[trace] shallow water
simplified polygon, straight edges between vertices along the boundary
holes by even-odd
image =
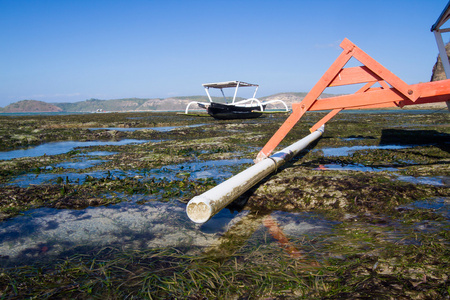
[[[94,172],[76,173],[70,172],[57,174],[53,173],[27,174],[21,175],[11,180],[7,185],[13,185],[18,186],[24,188],[32,185],[49,184],[53,184],[62,179],[65,183],[69,183],[74,184],[74,183],[81,184],[85,181],[88,176],[99,179],[100,178],[105,178],[109,175],[108,171],[92,171]],[[113,174],[115,172],[109,172]]]
[[[228,160],[200,161],[189,162],[176,165],[168,165],[157,169],[145,170],[107,170],[93,171],[81,173],[70,172],[58,173],[45,173],[45,170],[52,170],[53,166],[47,166],[40,174],[32,174],[30,173],[18,176],[11,180],[8,184],[22,187],[26,187],[31,185],[48,184],[55,183],[63,178],[64,182],[81,184],[85,181],[87,177],[92,177],[98,179],[107,177],[121,179],[127,177],[145,179],[151,178],[173,180],[183,177],[190,179],[210,178],[220,182],[226,180],[234,174],[230,169],[234,167],[253,163],[252,159],[230,159]],[[87,162],[93,163],[92,159],[87,161],[61,163],[54,166],[60,166],[74,166],[80,169]],[[98,164],[106,160],[97,161]]]
[[[80,156],[104,156],[117,154],[119,152],[103,151],[93,151],[91,152],[80,154]]]
[[[434,199],[425,201],[419,201],[415,202],[408,206],[409,208],[416,209],[428,209],[433,211],[434,213],[439,214],[445,217],[450,220],[450,199],[446,198],[438,198]]]
[[[109,146],[114,145],[114,146],[145,143],[149,140],[124,139],[119,141],[85,141],[87,142],[70,141],[46,143],[32,148],[22,149],[4,152],[0,152],[0,160],[9,160],[17,158],[28,157],[36,157],[46,155],[56,155],[66,153],[80,147],[103,146]]]
[[[185,212],[185,205],[175,200],[168,203],[155,202],[151,196],[139,195],[126,196],[128,201],[113,205],[98,207],[91,207],[79,210],[43,208],[35,209],[0,223],[0,265],[7,266],[25,264],[37,259],[53,259],[57,257],[64,257],[107,246],[125,249],[138,249],[166,247],[188,247],[193,252],[200,247],[203,251],[220,247],[227,247],[229,240],[221,240],[225,233],[229,236],[233,236],[235,229],[238,236],[243,237],[242,228],[246,230],[244,235],[254,243],[266,244],[268,234],[274,230],[293,241],[306,237],[310,238],[332,233],[333,227],[341,222],[330,221],[318,214],[309,212],[301,212],[293,213],[277,211],[255,218],[254,216],[248,219],[249,212],[224,209],[217,214],[208,222],[202,225],[195,224],[189,220]],[[401,209],[430,209],[448,219],[450,215],[450,202],[445,197],[426,201],[417,201]],[[400,229],[406,225],[398,224],[394,229],[386,231],[385,239],[405,243],[414,243],[414,240],[406,240]],[[434,223],[423,221],[413,225],[416,231],[428,232],[434,230]],[[295,242],[290,246],[296,247]]]
[[[222,235],[233,227],[236,223],[246,219],[247,211],[235,212],[225,209],[216,215],[206,224],[199,226],[189,221],[185,211],[185,205],[174,201],[170,203],[162,203],[153,201],[142,204],[128,202],[115,205],[77,210],[42,208],[29,211],[24,214],[0,223],[0,263],[5,265],[26,262],[27,260],[78,253],[83,249],[89,249],[106,246],[113,246],[128,249],[133,249],[188,246],[193,248],[198,247],[206,247],[218,242]],[[270,215],[285,232],[288,236],[297,237],[307,234],[316,234],[329,232],[333,223],[329,222],[310,213],[299,213],[293,214],[281,212],[275,212]],[[151,196],[134,195],[132,201],[151,200]],[[256,228],[263,228],[263,220],[257,220]]]
[[[450,198],[444,197],[431,198],[433,199],[417,201],[407,205],[398,207],[399,211],[425,210],[444,218],[438,221],[432,219],[434,218],[420,220],[409,225],[416,232],[428,234],[438,232],[442,230],[448,231],[450,224]],[[395,230],[391,234],[391,236],[396,238],[399,243],[420,244],[420,242],[410,237],[404,240],[401,234]],[[397,224],[397,227],[407,226],[402,224],[401,224]]]
[[[45,255],[55,255],[65,252],[75,251],[78,247],[100,247],[108,245],[114,245],[122,247],[168,247],[188,243],[192,245],[206,245],[214,235],[210,236],[204,234],[197,230],[187,219],[182,205],[175,203],[150,202],[143,205],[129,203],[77,210],[59,210],[47,208],[42,208],[26,212],[23,216],[16,217],[0,224],[0,256],[11,258],[26,258],[39,257]]]
[[[125,201],[119,204],[97,207],[90,207],[82,210],[41,208],[27,211],[22,215],[0,222],[0,265],[25,264],[29,261],[58,257],[65,257],[75,254],[82,254],[99,247],[110,246],[120,249],[137,249],[177,247],[185,247],[191,251],[206,250],[213,245],[227,244],[221,240],[225,234],[231,235],[239,224],[249,222],[253,226],[246,226],[249,231],[248,236],[257,236],[259,245],[271,243],[267,218],[289,238],[293,240],[308,236],[316,237],[322,234],[332,233],[337,222],[331,222],[322,215],[304,212],[294,213],[276,211],[260,218],[249,217],[252,212],[223,209],[208,222],[200,226],[191,222],[185,214],[185,205],[174,198],[169,202],[162,203],[157,200],[160,195],[117,195]],[[98,178],[113,176],[118,178],[137,177],[143,180],[150,178],[180,179],[184,177],[189,179],[210,178],[220,182],[232,176],[238,166],[253,163],[251,159],[240,158],[227,160],[207,161],[196,160],[176,165],[170,165],[148,170],[118,170],[95,171],[83,170],[108,161],[95,157],[116,154],[108,151],[97,151],[75,156],[76,161],[64,162],[48,166],[39,174],[29,174],[17,177],[9,183],[26,187],[33,184],[53,183],[62,178],[72,183],[83,183],[87,176]],[[362,146],[318,149],[324,152],[324,156],[344,156],[360,150],[387,149],[401,149],[413,146],[385,145],[381,146]],[[407,209],[431,209],[449,219],[449,207],[448,198],[413,203]],[[369,172],[389,171],[396,172],[396,168],[373,168],[358,164],[324,164],[323,169],[334,170]],[[398,176],[397,179],[419,184],[447,185],[448,180],[442,176],[436,177],[420,177]],[[403,223],[394,229],[387,228],[389,238],[396,242],[405,242],[402,230]],[[146,129],[168,131],[183,128],[183,125],[170,127],[142,128],[97,128],[101,130],[118,130],[129,131]],[[418,230],[427,232],[433,228],[433,223],[424,221],[414,225]],[[71,169],[56,174],[55,168]],[[345,140],[361,139],[358,137],[350,137]]]
[[[92,167],[100,164],[107,161],[108,160],[83,160],[79,161],[69,162],[65,162],[59,163],[54,165],[54,168],[75,169],[84,169]],[[53,169],[53,166],[49,166],[45,169]]]
[[[411,146],[391,145],[380,145],[378,146],[358,146],[331,148],[325,148],[314,150],[315,151],[322,151],[324,156],[326,157],[337,156],[346,156],[356,151],[367,150],[375,150],[379,149],[392,150],[411,148]]]
[[[230,177],[234,174],[227,169],[233,166],[240,166],[244,164],[253,164],[253,160],[245,158],[238,158],[234,159],[222,160],[198,161],[190,162],[174,165],[168,165],[161,168],[161,172],[165,173],[169,173],[186,176],[189,176],[190,179],[211,178],[220,181]]]
[[[207,124],[193,124],[195,125],[177,126],[157,127],[139,127],[131,128],[111,127],[104,128],[100,127],[94,128],[89,128],[89,130],[111,130],[127,132],[129,131],[148,130],[152,130],[160,132],[168,132],[176,129],[185,128],[191,128],[198,127],[206,125]]]
[[[376,167],[378,168],[373,167],[365,166],[361,164],[342,164],[344,165],[338,164],[323,164],[316,168],[316,170],[337,170],[352,171],[373,172],[390,171],[394,172],[399,170],[397,168],[387,167]]]
[[[449,185],[450,181],[450,178],[443,176],[428,177],[426,176],[417,177],[409,176],[398,176],[397,179],[403,181],[416,184],[425,184],[437,186],[444,186]]]

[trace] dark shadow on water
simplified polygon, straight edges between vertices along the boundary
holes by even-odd
[[[12,220],[20,218],[22,221],[15,223],[16,222],[6,223],[2,223],[3,229],[7,229],[2,233],[0,233],[0,243],[2,243],[15,240],[19,238],[23,238],[34,235],[42,228],[50,229],[54,229],[58,227],[58,224],[51,222],[45,225],[38,223],[34,222],[34,217],[39,217],[43,215],[49,216],[57,214],[58,210],[51,208],[40,208],[33,211],[24,212],[23,215],[15,217]]]
[[[207,222],[199,226],[199,230],[204,233],[213,233],[217,232],[218,228],[223,228],[229,224],[231,220],[233,220],[240,211],[242,211],[242,206],[239,210],[232,210],[228,207],[233,204],[230,204],[230,205],[220,211],[215,215]]]
[[[83,220],[92,218],[92,216],[88,215],[86,211],[84,210],[74,210],[70,211],[70,214],[74,216],[78,217],[79,220]],[[84,216],[85,215],[87,216]]]
[[[384,129],[381,136],[380,141],[380,145],[393,145],[391,144],[400,145],[433,145],[450,154],[450,134],[445,133],[434,130],[414,130],[392,129]]]
[[[44,230],[50,230],[55,229],[59,227],[59,223],[55,221],[49,221],[46,225]]]

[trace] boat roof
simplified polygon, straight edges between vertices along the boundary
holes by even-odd
[[[450,0],[435,23],[431,28],[431,31],[439,30],[441,26],[449,20],[450,16]]]
[[[237,87],[239,84],[239,87],[254,86],[258,86],[260,85],[248,83],[240,81],[227,81],[225,82],[209,83],[201,84],[206,88],[219,88],[219,89],[224,88],[228,88]]]

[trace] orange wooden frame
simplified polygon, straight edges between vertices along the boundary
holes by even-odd
[[[262,149],[259,153],[255,161],[259,161],[269,156],[287,134],[307,111],[332,110],[309,130],[313,132],[323,125],[343,109],[369,109],[387,107],[402,107],[406,105],[412,105],[437,102],[444,102],[450,100],[450,79],[440,81],[423,83],[412,85],[407,84],[347,39],[344,39],[340,45],[343,51],[321,78],[301,102],[292,104],[292,113]],[[339,86],[366,83],[363,87],[353,94],[321,99],[317,99],[327,87]],[[358,60],[363,66],[343,68],[352,57]],[[381,87],[372,87],[377,82]]]

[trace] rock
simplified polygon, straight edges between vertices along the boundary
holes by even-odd
[[[436,81],[443,80],[447,79],[443,66],[440,56],[438,55],[437,61],[436,62],[434,66],[433,65],[431,80],[429,81]],[[450,43],[447,43],[447,45],[445,47],[447,54],[448,57],[450,57]]]

